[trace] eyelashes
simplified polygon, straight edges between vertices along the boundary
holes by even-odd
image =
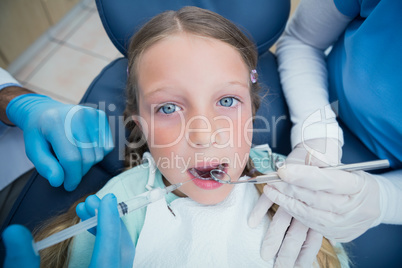
[[[239,102],[240,101],[236,98],[234,97],[226,97],[222,98],[218,103],[222,106],[227,107],[232,107],[236,106]]]
[[[157,112],[160,112],[164,114],[171,114],[177,111],[180,111],[181,109],[180,107],[172,103],[169,103],[164,105],[159,108],[158,108]]]

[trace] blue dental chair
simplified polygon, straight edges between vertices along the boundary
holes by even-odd
[[[255,130],[253,144],[268,143],[274,151],[286,155],[291,151],[290,142],[290,131],[291,125],[287,107],[281,89],[275,56],[268,50],[283,32],[290,11],[290,0],[256,0],[252,1],[238,0],[178,0],[174,1],[158,0],[141,1],[117,0],[96,0],[99,13],[104,27],[114,45],[124,56],[132,33],[151,17],[165,10],[178,9],[187,5],[193,5],[212,10],[228,18],[247,31],[257,45],[259,54],[259,63],[258,67],[259,79],[264,86],[261,95],[266,95],[258,112],[254,126]],[[66,192],[63,187],[54,188],[35,171],[16,202],[0,232],[9,224],[21,224],[32,230],[45,220],[66,210],[80,197],[97,191],[111,178],[123,171],[124,148],[126,135],[122,118],[125,102],[125,91],[127,59],[123,57],[115,60],[105,67],[92,83],[81,101],[83,105],[97,106],[105,111],[109,119],[115,141],[115,149],[85,175],[77,189],[72,192]],[[402,227],[396,226],[382,225],[371,230],[346,246],[349,254],[356,267],[402,267]],[[345,141],[343,162],[350,163],[377,159],[366,147],[343,126],[345,136]],[[0,248],[0,265],[4,262],[5,251],[2,242]]]

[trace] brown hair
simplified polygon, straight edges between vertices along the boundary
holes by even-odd
[[[53,234],[79,223],[80,219],[76,214],[75,209],[78,204],[85,201],[85,197],[78,200],[64,213],[54,217],[46,221],[38,228],[34,230],[34,240],[39,241]],[[40,263],[40,267],[46,268],[49,267],[57,267],[64,268],[68,267],[69,251],[69,247],[73,239],[74,238],[70,238],[66,240],[48,248],[44,249],[39,252],[41,260]]]
[[[239,52],[244,62],[250,71],[256,69],[258,56],[254,43],[230,21],[215,13],[207,10],[195,7],[185,7],[177,11],[166,11],[156,16],[143,26],[133,37],[130,44],[128,52],[128,77],[126,93],[126,107],[124,114],[126,125],[129,131],[129,143],[126,149],[126,166],[130,168],[141,163],[140,157],[144,152],[148,150],[145,140],[141,131],[132,119],[132,115],[138,115],[138,94],[137,75],[138,63],[141,56],[148,47],[169,36],[183,32],[194,35],[216,39],[226,43],[230,45]],[[70,241],[57,245],[47,251],[41,252],[42,261],[41,267],[63,267],[67,264],[68,258],[68,246]],[[320,267],[340,267],[340,263],[334,249],[327,239],[323,239],[323,243],[321,248],[317,257]],[[66,213],[60,216],[51,224],[41,231],[42,236],[47,236],[57,228],[57,230],[68,227],[78,221],[78,217],[73,215],[76,204]],[[252,111],[254,116],[260,105],[260,98],[258,92],[260,87],[258,83],[250,83],[250,92],[253,110]],[[253,166],[250,158],[242,175],[256,176],[261,174]],[[275,212],[278,206],[274,206],[268,213],[272,216]],[[136,161],[131,164],[131,154],[136,153]],[[258,185],[256,189],[262,194],[263,185]],[[39,235],[34,238],[38,239]]]

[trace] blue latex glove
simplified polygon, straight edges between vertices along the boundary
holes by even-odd
[[[121,251],[122,246],[121,241],[124,237],[121,228],[120,219],[117,208],[117,202],[114,195],[108,193],[99,203],[98,227],[98,232],[95,243],[94,252],[91,261],[90,267],[108,268],[119,267],[132,267],[135,251],[131,251],[131,264],[123,263]],[[40,261],[39,256],[35,253],[32,245],[33,241],[31,234],[25,227],[18,225],[11,225],[3,233],[3,239],[6,249],[6,256],[4,268],[17,267],[35,268],[40,266]]]
[[[120,220],[113,223],[120,226],[120,241],[119,246],[112,245],[121,253],[116,252],[117,255],[120,256],[120,267],[132,267],[135,253],[135,248],[130,235],[124,223]],[[86,201],[77,205],[76,210],[77,214],[83,221],[96,215],[98,209],[102,204],[103,200],[109,195],[106,195],[101,201],[96,195],[92,195],[87,197]],[[111,240],[116,235],[112,232],[106,233],[106,231],[98,226],[91,229],[88,231],[90,232],[98,237],[98,236],[102,236],[109,235]],[[94,267],[99,267],[103,263],[98,263],[100,264],[94,265]],[[102,208],[102,206],[99,211],[99,218]],[[115,205],[117,211],[117,202]],[[97,246],[95,243],[95,252]],[[104,260],[109,262],[109,259]],[[92,259],[91,263],[94,261]]]
[[[11,100],[7,107],[6,111],[8,119],[23,130],[27,156],[35,166],[38,172],[49,181],[52,186],[57,187],[64,183],[64,188],[68,191],[74,190],[80,182],[83,175],[85,175],[92,166],[103,159],[103,157],[113,149],[113,141],[108,121],[104,112],[93,108],[75,105],[64,104],[54,100],[46,96],[35,94],[25,94],[17,97]]]
[[[31,234],[28,229],[20,225],[11,225],[5,229],[2,235],[3,241],[5,245],[6,251],[6,256],[3,268],[12,268],[20,267],[33,268],[40,267],[40,260],[39,255],[36,254],[33,248],[33,238]]]

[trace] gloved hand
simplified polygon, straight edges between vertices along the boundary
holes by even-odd
[[[273,259],[276,255],[275,267],[310,267],[314,261],[321,246],[323,237],[321,234],[307,227],[299,221],[288,214],[283,208],[279,207],[273,218],[263,242],[261,249],[261,256],[266,260]],[[341,145],[337,139],[312,139],[299,144],[296,146],[286,159],[285,163],[290,164],[294,163],[299,164],[322,166],[335,165],[339,165],[342,154]],[[257,226],[261,220],[273,203],[266,196],[262,195],[249,218],[249,223],[250,227]]]
[[[113,148],[113,141],[107,118],[104,112],[93,108],[75,105],[69,105],[58,102],[46,96],[34,94],[25,94],[12,99],[8,105],[6,111],[8,119],[23,130],[27,156],[35,166],[38,172],[49,181],[52,186],[57,187],[64,183],[64,188],[68,191],[74,190],[80,182],[83,175],[87,173],[91,166],[102,160],[104,156],[110,152]]]
[[[7,227],[4,231],[2,235],[3,240],[6,250],[6,255],[3,268],[13,268],[17,267],[38,268],[40,267],[40,258],[34,250],[33,247],[33,238],[31,234],[28,229],[23,226],[19,225],[12,225]]]
[[[338,170],[322,169],[317,167],[301,165],[289,165],[278,170],[278,174],[284,182],[281,182],[265,186],[264,191],[265,195],[273,202],[284,208],[287,212],[307,226],[324,235],[324,236],[337,242],[348,242],[356,238],[362,234],[368,229],[381,223],[382,218],[381,211],[385,211],[386,206],[381,198],[380,189],[380,184],[381,176],[376,176],[362,171],[356,172],[350,172]]]
[[[296,145],[295,147],[286,159],[286,164],[302,164],[322,167],[327,166],[335,166],[341,164],[342,150],[342,145],[337,139],[327,138],[321,138],[323,139],[316,138],[318,139],[307,140],[303,142]]]
[[[114,252],[120,257],[117,259],[119,261],[121,266],[115,266],[118,267],[132,267],[134,259],[135,252],[135,248],[130,235],[124,223],[120,220],[113,223],[120,226],[120,242],[118,246],[114,245],[113,246],[119,249],[119,252]],[[85,201],[77,205],[76,210],[77,214],[83,221],[92,217],[95,216],[99,207],[102,206],[102,201],[95,195],[89,195]],[[108,235],[104,229],[102,234],[99,232],[103,229],[98,229],[99,226],[91,229],[88,231],[97,236],[101,235],[102,236],[109,235],[111,239],[116,235],[110,231]],[[112,263],[111,255],[104,261]],[[98,264],[92,267],[99,267]],[[117,208],[117,203],[113,205]],[[103,263],[98,261],[99,257],[97,260],[101,265]],[[106,198],[107,194],[102,200]],[[108,267],[106,264],[104,267]],[[92,259],[91,263],[94,261]],[[95,246],[96,249],[96,243]]]
[[[117,204],[115,196],[111,194],[104,197],[100,202],[98,220],[98,234],[96,238],[95,245],[90,267],[103,267],[107,268],[112,267],[132,267],[130,266],[124,266],[124,262],[120,259],[121,253],[121,239],[124,239],[123,235],[120,231],[120,219],[117,208]],[[33,241],[32,235],[30,233],[25,227],[18,225],[10,225],[3,233],[3,239],[6,249],[6,256],[4,266],[4,268],[16,267],[39,268],[40,264],[39,256],[35,253],[32,245]],[[134,252],[132,252],[132,260],[134,257]]]
[[[323,237],[321,234],[310,229],[294,218],[281,207],[280,206],[274,215],[262,244],[261,251],[261,257],[265,260],[272,260],[277,254],[277,258],[275,262],[275,267],[311,267],[321,246]],[[258,225],[273,203],[268,197],[263,194],[258,201],[251,214],[248,222],[250,227],[254,228]]]

